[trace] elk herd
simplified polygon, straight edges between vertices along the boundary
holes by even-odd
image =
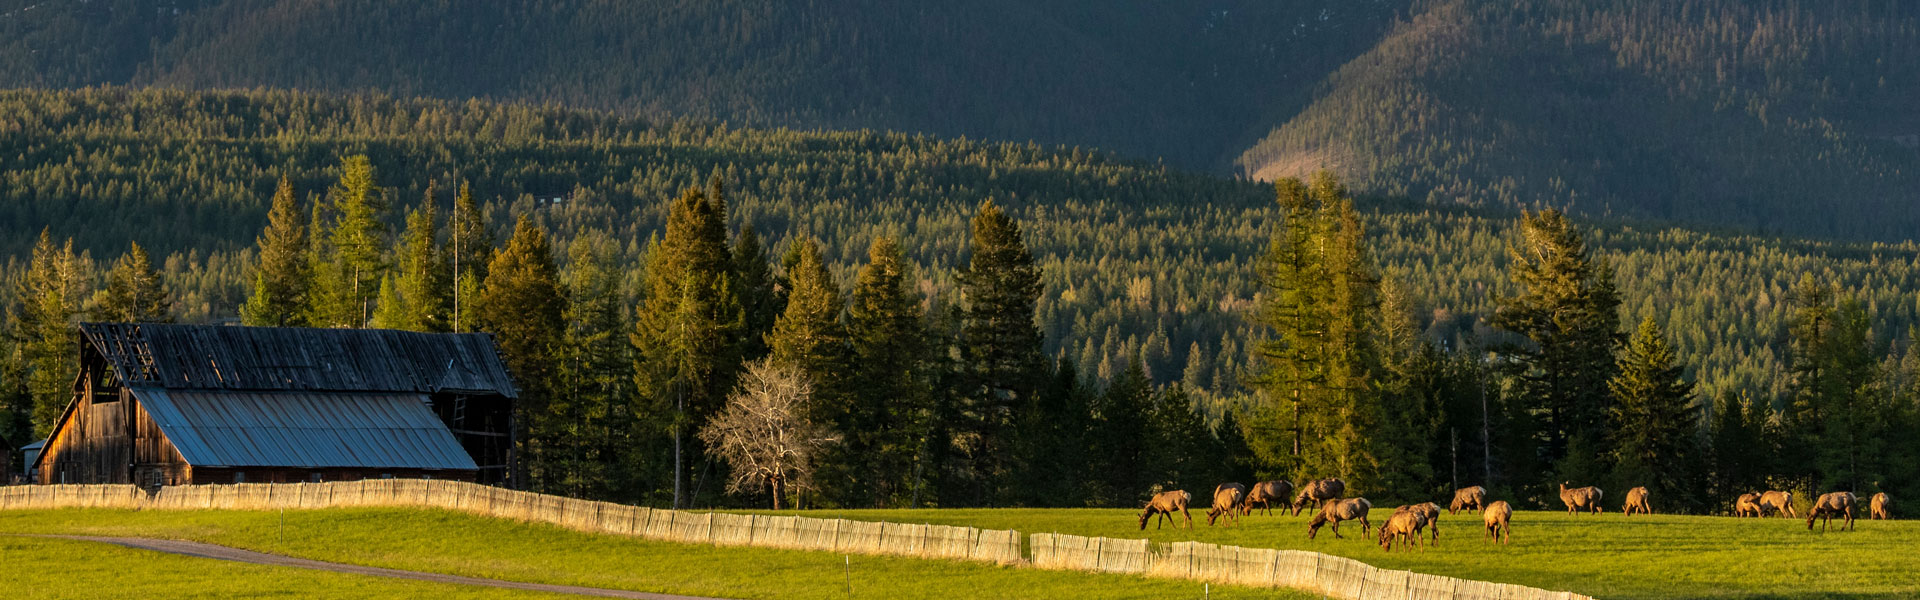
[[[1336,538],[1344,538],[1338,530],[1342,521],[1360,521],[1364,536],[1373,534],[1369,518],[1372,505],[1365,497],[1345,497],[1346,483],[1339,478],[1313,480],[1297,486],[1285,480],[1263,481],[1249,488],[1238,483],[1224,483],[1215,488],[1207,514],[1207,525],[1230,527],[1240,524],[1240,516],[1250,516],[1258,509],[1271,516],[1274,503],[1293,499],[1280,507],[1286,516],[1297,516],[1304,510],[1316,511],[1308,524],[1308,539],[1314,539],[1321,527],[1328,527]],[[1377,542],[1384,549],[1421,547],[1421,535],[1427,535],[1426,545],[1438,545],[1440,505],[1430,502],[1398,506],[1380,527]],[[1456,490],[1446,510],[1451,516],[1470,511],[1481,511],[1486,540],[1504,545],[1510,541],[1510,525],[1513,509],[1506,501],[1488,501],[1486,487],[1472,486]],[[1735,517],[1761,517],[1771,513],[1797,519],[1791,491],[1769,491],[1739,495],[1733,505]],[[1143,531],[1149,520],[1160,517],[1159,528],[1179,514],[1191,530],[1194,522],[1188,510],[1193,495],[1180,489],[1155,493],[1140,515],[1139,524]],[[1808,530],[1820,519],[1823,533],[1832,519],[1843,518],[1843,529],[1851,529],[1858,498],[1851,492],[1834,492],[1819,496],[1807,513]],[[1559,485],[1559,497],[1570,515],[1602,513],[1603,490],[1593,486],[1570,488],[1570,481]],[[1628,489],[1621,512],[1626,515],[1653,514],[1649,491],[1644,486]],[[1891,502],[1886,493],[1876,493],[1869,501],[1869,519],[1891,519]]]

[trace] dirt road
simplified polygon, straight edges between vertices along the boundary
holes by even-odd
[[[145,538],[49,535],[44,537],[96,542],[194,557],[276,566],[464,585],[471,585],[585,596],[650,600],[720,600],[709,598],[573,586],[530,583],[371,567],[311,560],[258,552],[199,542]]]

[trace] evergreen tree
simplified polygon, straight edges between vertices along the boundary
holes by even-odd
[[[1613,270],[1607,260],[1590,255],[1580,232],[1564,214],[1551,209],[1522,215],[1519,239],[1508,246],[1509,277],[1520,293],[1500,298],[1492,324],[1530,339],[1532,346],[1513,350],[1523,410],[1541,415],[1541,456],[1552,463],[1558,477],[1532,483],[1540,489],[1551,488],[1556,480],[1593,481],[1604,474],[1603,459],[1607,421],[1614,403],[1607,385],[1615,372],[1614,349],[1619,345],[1618,298],[1613,282]]]
[[[89,261],[75,253],[70,239],[57,247],[49,231],[43,231],[33,250],[26,274],[20,281],[16,296],[19,300],[12,320],[14,343],[18,345],[27,392],[32,399],[31,417],[35,439],[47,436],[72,397],[72,386],[78,374],[77,353],[78,337],[77,324],[90,275]]]
[[[1137,360],[1131,360],[1105,391],[1098,406],[1093,466],[1094,474],[1103,486],[1095,495],[1096,503],[1107,506],[1132,505],[1145,501],[1154,484],[1172,484],[1166,473],[1155,471],[1150,461],[1153,457],[1151,445],[1155,438],[1153,413],[1155,406],[1152,385]],[[1210,489],[1203,493],[1195,493],[1196,502],[1210,493]]]
[[[506,246],[494,256],[488,267],[489,275],[478,299],[477,316],[481,329],[493,335],[506,365],[514,375],[521,395],[515,405],[515,421],[518,428],[515,472],[516,484],[534,489],[548,489],[557,479],[550,450],[563,432],[555,426],[549,412],[555,396],[554,365],[566,327],[564,317],[566,302],[548,239],[542,228],[526,217],[520,218]]]
[[[417,330],[417,327],[409,327],[416,323],[411,320],[412,316],[399,292],[393,274],[390,273],[382,277],[378,291],[376,305],[369,325],[374,328],[384,329]]]
[[[799,250],[799,260],[789,274],[792,286],[785,309],[766,340],[773,361],[796,369],[812,383],[813,392],[808,420],[834,431],[851,431],[856,408],[851,404],[846,385],[851,350],[845,325],[841,318],[845,303],[836,282],[822,259],[817,243],[809,238],[794,243]],[[858,480],[869,473],[853,467],[867,457],[854,454],[856,444],[839,444],[825,450],[816,478],[823,493],[834,502],[844,504],[863,500],[872,482]]]
[[[100,320],[114,322],[138,322],[161,323],[172,322],[172,303],[165,285],[146,252],[138,243],[132,243],[128,251],[115,261],[107,276],[107,284],[96,304],[96,315]]]
[[[333,200],[331,210],[333,217],[315,274],[315,286],[324,290],[312,297],[309,321],[316,326],[353,328],[365,326],[376,303],[379,285],[385,273],[386,227],[380,216],[386,205],[375,185],[373,167],[365,155],[356,155],[342,159],[340,180],[329,193]],[[316,232],[321,221],[315,218]]]
[[[1670,507],[1695,508],[1701,491],[1694,473],[1698,410],[1693,406],[1693,386],[1681,380],[1685,367],[1676,360],[1665,338],[1665,332],[1649,317],[1643,321],[1618,360],[1618,372],[1609,384],[1615,400],[1611,436],[1615,482],[1623,486],[1646,486],[1653,497]]]
[[[403,321],[390,327],[415,331],[436,332],[448,331],[453,289],[449,267],[438,244],[438,216],[433,197],[433,186],[429,183],[425,201],[408,215],[401,248],[397,249],[398,258],[396,287],[402,304],[401,312]]]
[[[674,507],[684,507],[690,499],[684,487],[688,460],[699,448],[686,438],[723,405],[741,365],[743,311],[734,287],[731,255],[727,244],[724,213],[701,190],[689,188],[671,203],[664,236],[647,251],[647,290],[630,339],[636,350],[634,369],[638,389],[655,404],[639,410],[668,417],[662,428],[672,433],[674,449],[673,488]]]
[[[468,181],[462,181],[449,220],[449,238],[447,244],[447,257],[453,289],[450,301],[448,330],[462,332],[471,330],[473,321],[471,304],[477,300],[494,248],[494,242],[484,212],[475,204]]]
[[[743,350],[743,357],[750,360],[764,356],[770,351],[766,339],[784,308],[785,285],[778,279],[772,269],[760,238],[750,223],[742,227],[732,249],[733,269],[737,276],[739,294],[742,305],[744,329],[742,333],[746,346]]]
[[[620,333],[628,329],[617,242],[602,230],[586,229],[570,243],[565,277],[568,291],[565,339],[559,372],[560,388],[551,411],[561,443],[557,455],[558,487],[570,496],[604,498],[628,487],[631,474],[620,472],[631,431],[631,347]]]
[[[922,466],[932,412],[924,308],[913,287],[914,271],[898,244],[890,237],[880,236],[870,245],[868,264],[861,269],[852,292],[847,325],[853,359],[850,391],[854,401],[851,426],[843,431],[848,456],[857,461],[851,466],[858,472],[869,474],[870,503],[875,506],[900,506],[910,504],[915,472]]]
[[[1444,358],[1421,339],[1413,321],[1412,302],[1407,291],[1391,279],[1381,285],[1381,327],[1378,342],[1382,368],[1378,383],[1379,401],[1378,433],[1372,436],[1374,454],[1381,464],[1393,467],[1381,471],[1377,487],[1379,496],[1409,500],[1428,497],[1451,490],[1435,485],[1436,446],[1440,440],[1441,410],[1439,399],[1445,392]]]
[[[1766,485],[1765,477],[1768,467],[1765,458],[1775,451],[1766,445],[1764,415],[1757,418],[1754,413],[1765,414],[1764,407],[1758,406],[1749,398],[1727,391],[1715,402],[1710,434],[1711,472],[1709,498],[1737,498],[1740,494],[1761,491]]]
[[[957,274],[966,301],[962,356],[973,377],[966,422],[973,445],[976,501],[985,501],[1006,472],[1010,454],[1009,426],[1014,408],[1028,401],[1043,379],[1047,367],[1042,352],[1043,337],[1035,321],[1036,302],[1042,291],[1041,275],[1023,239],[1018,224],[989,199],[981,203],[972,225],[971,257],[968,265]]]
[[[259,263],[251,293],[240,311],[244,325],[284,327],[305,325],[311,274],[306,222],[296,202],[290,182],[283,175],[272,199],[268,225],[257,238]]]

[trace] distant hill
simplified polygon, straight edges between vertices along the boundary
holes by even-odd
[[[1814,0],[980,0],[964,3],[869,0],[444,1],[290,0],[0,0],[0,87],[68,88],[105,84],[195,89],[255,87],[524,102],[609,111],[659,122],[691,118],[742,127],[888,131],[1096,148],[1191,169],[1263,178],[1333,167],[1369,196],[1474,206],[1566,205],[1584,213],[1780,234],[1862,240],[1907,240],[1920,228],[1920,110],[1920,3],[1884,0],[1839,3]]]
[[[1570,205],[1581,211],[1819,236],[1911,239],[1920,228],[1920,135],[1920,4],[1907,2],[1823,2],[1712,0],[1669,2],[1557,0],[1428,2],[1374,48],[1328,77],[1314,102],[1240,157],[1242,170],[1264,180],[1330,166],[1371,192],[1447,202]]]

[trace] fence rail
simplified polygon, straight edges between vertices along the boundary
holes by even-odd
[[[1190,542],[1156,545],[1146,540],[1035,534],[1030,537],[1031,559],[1023,559],[1019,531],[803,517],[674,511],[560,497],[446,480],[383,479],[348,482],[171,486],[152,491],[129,485],[46,485],[0,486],[0,510],[75,508],[276,510],[348,507],[417,507],[451,509],[486,516],[547,523],[582,532],[621,535],[673,542],[966,560],[1002,564],[1027,563],[1036,568],[1129,574],[1261,587],[1293,588],[1344,600],[1592,600],[1577,594],[1377,568],[1352,559],[1305,551],[1246,548]]]

